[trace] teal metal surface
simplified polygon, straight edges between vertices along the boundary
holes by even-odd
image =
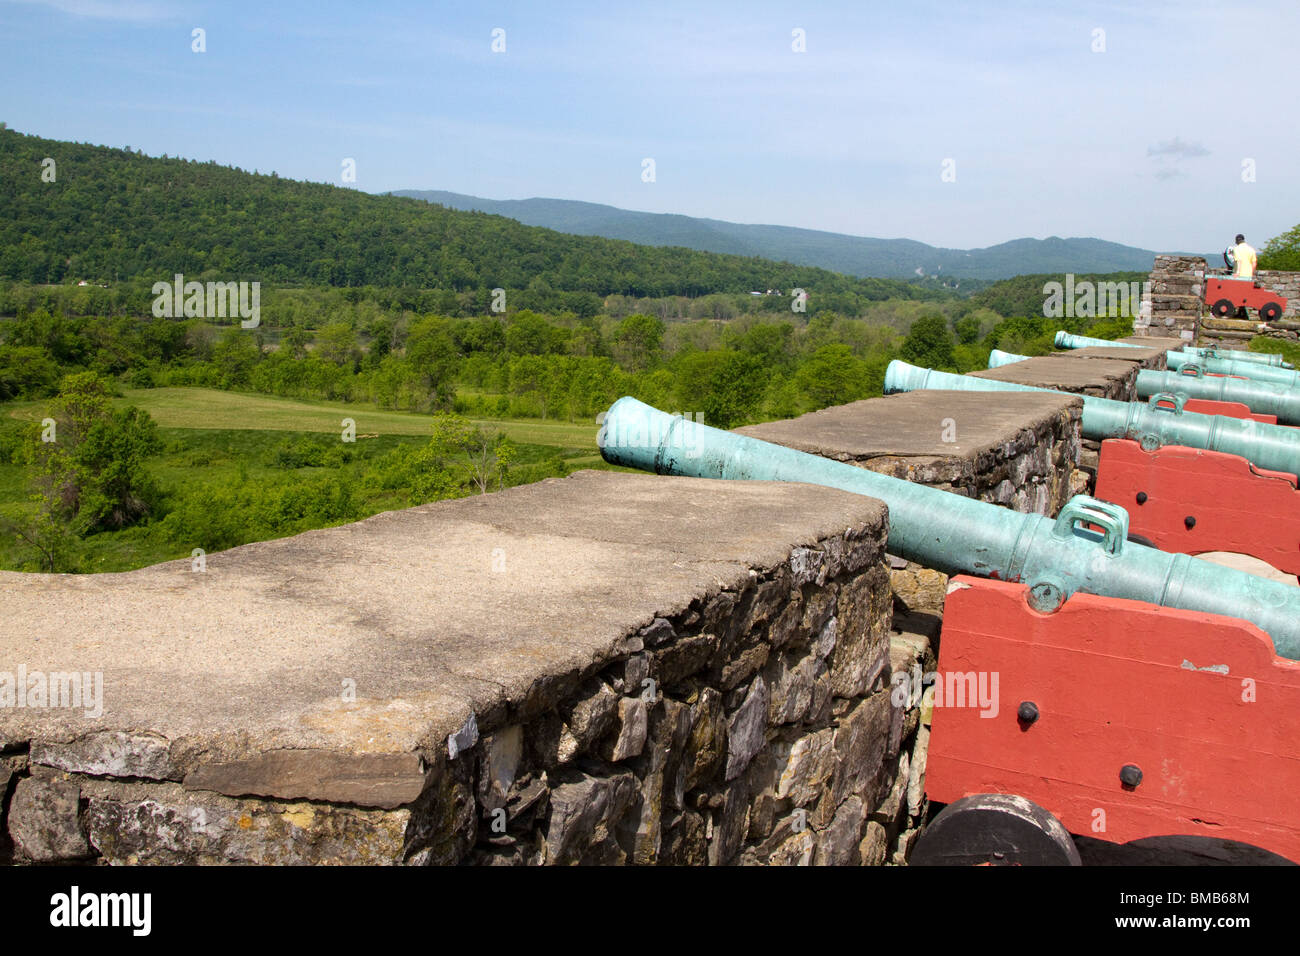
[[[1240,361],[1230,358],[1224,353],[1205,355],[1190,354],[1186,351],[1168,351],[1167,356],[1168,369],[1179,370],[1188,365],[1197,365],[1207,372],[1228,375],[1240,376],[1256,381],[1266,382],[1294,389],[1300,386],[1300,372],[1280,367]]]
[[[1206,375],[1197,365],[1185,365],[1179,372],[1143,370],[1138,373],[1136,387],[1138,396],[1144,398],[1163,392],[1171,392],[1193,398],[1242,403],[1256,413],[1276,415],[1280,425],[1300,424],[1300,392],[1279,384],[1246,379]]]
[[[1295,367],[1284,361],[1283,357],[1277,354],[1221,349],[1212,346],[1206,347],[1185,346],[1181,351],[1189,355],[1208,357],[1213,356],[1218,358],[1288,369]],[[1060,349],[1079,349],[1089,347],[1141,348],[1145,346],[1072,334],[1060,329],[1055,334],[1054,343]],[[1167,355],[1175,355],[1177,350],[1168,350]]]
[[[1098,441],[1110,438],[1132,438],[1150,450],[1165,445],[1178,445],[1238,455],[1262,468],[1300,475],[1300,430],[1250,420],[1184,412],[1180,401],[1175,409],[1164,395],[1156,394],[1148,404],[1122,402],[1108,399],[1057,392],[1067,397],[1082,397],[1084,402],[1081,429],[1084,437]],[[883,385],[886,393],[924,389],[990,391],[1055,391],[1008,382],[941,372],[916,367],[897,360],[889,364]]]
[[[1062,330],[1056,332],[1054,341],[1056,346],[1063,349],[1078,349],[1090,347],[1143,348],[1144,346],[1072,334]]]
[[[1211,357],[1287,369],[1294,369],[1294,366],[1286,362],[1281,354],[1253,352],[1242,350],[1223,349],[1214,347],[1200,347],[1186,346],[1181,351],[1191,356]],[[1173,354],[1175,350],[1170,350],[1169,354]]]
[[[609,463],[665,474],[724,479],[811,482],[877,498],[889,506],[889,552],[949,574],[964,573],[1027,584],[1035,594],[1066,597],[1078,591],[1236,617],[1252,622],[1270,636],[1279,655],[1300,660],[1300,589],[1182,555],[1170,554],[1127,541],[1128,515],[1121,507],[1082,496],[1072,499],[1055,519],[1018,512],[711,427],[659,411],[631,397],[623,397],[606,412],[597,442]]]
[[[991,369],[1027,360],[1029,356],[1006,352],[998,349],[993,349],[990,353],[987,364],[987,367]]]

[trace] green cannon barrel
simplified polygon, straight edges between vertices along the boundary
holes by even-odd
[[[1030,357],[996,349],[992,349],[988,358],[987,367],[991,369],[1024,361]]]
[[[889,549],[893,553],[949,574],[964,573],[1027,584],[1033,606],[1050,611],[1075,592],[1084,592],[1230,616],[1254,623],[1271,637],[1278,655],[1300,660],[1300,589],[1182,555],[1170,554],[1127,541],[1128,515],[1121,507],[1082,496],[1070,500],[1056,519],[1018,512],[711,427],[659,411],[629,396],[617,400],[604,417],[597,441],[606,462],[666,474],[713,478],[799,482],[820,484],[881,499],[889,508]]]
[[[1057,330],[1054,340],[1056,347],[1064,349],[1078,349],[1092,347],[1141,348],[1144,346],[1072,334],[1062,330]]]
[[[1207,376],[1196,366],[1185,366],[1180,372],[1144,370],[1138,373],[1136,387],[1138,396],[1143,398],[1162,393],[1172,393],[1191,398],[1243,403],[1255,413],[1276,415],[1280,425],[1300,424],[1300,392],[1274,383],[1229,377]]]
[[[1197,355],[1182,351],[1171,351],[1166,354],[1169,369],[1177,371],[1194,364],[1207,372],[1244,377],[1256,381],[1266,382],[1293,389],[1300,388],[1300,372],[1280,367],[1240,361],[1230,357],[1228,353],[1217,353],[1209,355]]]
[[[1294,366],[1284,360],[1282,355],[1274,353],[1263,353],[1240,350],[1221,349],[1212,346],[1208,347],[1185,346],[1181,351],[1189,356],[1208,357],[1214,357],[1240,363],[1256,364],[1286,369],[1294,369]],[[1175,354],[1172,349],[1169,354]]]
[[[1300,475],[1300,430],[1250,420],[1183,412],[1183,400],[1174,395],[1155,395],[1148,404],[1123,402],[1090,396],[1069,396],[1083,398],[1084,405],[1081,426],[1084,437],[1098,441],[1110,438],[1132,438],[1151,448],[1167,445],[1178,445],[1238,455],[1262,468]],[[896,360],[890,363],[885,376],[884,389],[887,393],[925,389],[989,391],[1055,391],[1020,384],[922,369]]]
[[[1295,368],[1278,354],[1219,349],[1213,346],[1207,347],[1185,346],[1181,351],[1189,355],[1206,357],[1213,356],[1239,362],[1244,362],[1288,369]],[[1055,334],[1054,340],[1056,347],[1064,349],[1079,349],[1089,347],[1132,348],[1142,348],[1143,346],[1131,343],[1107,340],[1072,334],[1059,329]],[[1174,355],[1176,350],[1168,350],[1167,355]]]
[[[1179,371],[1186,367],[1195,366],[1206,372],[1242,377],[1291,389],[1300,389],[1300,371],[1252,363],[1241,363],[1214,355],[1200,357],[1184,351],[1169,350],[1166,354],[1167,363],[1170,369]],[[992,348],[986,366],[991,369],[1024,361],[1031,357]]]

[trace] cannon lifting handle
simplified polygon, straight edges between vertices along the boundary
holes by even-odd
[[[1108,555],[1119,555],[1128,537],[1129,517],[1125,509],[1117,505],[1084,495],[1077,495],[1064,505],[1057,516],[1052,533],[1059,538],[1078,536],[1076,530],[1080,524],[1102,528],[1101,541],[1103,549]]]

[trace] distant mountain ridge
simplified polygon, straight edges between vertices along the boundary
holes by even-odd
[[[759,257],[813,266],[860,277],[911,278],[918,275],[995,280],[1022,274],[1065,272],[1098,273],[1151,270],[1155,252],[1093,238],[1017,239],[986,248],[968,250],[941,248],[908,239],[879,239],[785,226],[744,224],[682,215],[640,212],[589,202],[553,199],[495,200],[438,190],[399,190],[394,195],[416,198],[459,210],[478,211],[510,217],[522,223],[580,235],[592,235],[658,246],[682,246],[697,250]]]
[[[147,156],[138,151],[47,139],[10,130],[0,123],[0,278],[38,284],[143,280],[145,288],[179,273],[197,280],[249,280],[280,285],[371,286],[437,295],[429,310],[487,309],[496,289],[510,290],[512,307],[593,316],[603,308],[603,298],[615,294],[639,298],[687,297],[799,288],[809,292],[814,308],[859,315],[863,303],[888,299],[943,300],[953,296],[936,282],[855,277],[818,268],[678,247],[651,247],[595,236],[574,235],[526,225],[506,217],[452,209],[417,200],[262,174],[188,159]],[[28,173],[57,155],[59,173],[48,180]]]

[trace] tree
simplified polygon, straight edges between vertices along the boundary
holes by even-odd
[[[958,320],[955,324],[955,330],[960,344],[967,345],[975,343],[980,338],[980,321],[972,316],[967,316]]]
[[[609,406],[622,392],[626,376],[607,357],[583,357],[574,359],[567,392],[569,421],[579,417],[591,420],[596,414]]]
[[[940,369],[953,367],[954,361],[953,349],[954,340],[946,320],[942,315],[928,315],[915,320],[900,349],[902,356],[909,362],[922,367]]]
[[[350,326],[344,323],[331,323],[317,333],[316,353],[322,360],[341,367],[354,367],[360,356],[360,352],[355,332]]]
[[[645,370],[658,362],[665,328],[663,321],[649,315],[638,314],[627,317],[620,322],[614,337],[615,356],[620,365],[629,371],[636,372]]]
[[[514,316],[506,329],[504,338],[506,350],[517,355],[544,355],[558,350],[557,346],[560,340],[567,337],[566,333],[554,326],[543,317],[527,310],[523,310]]]
[[[299,360],[305,357],[311,340],[311,336],[308,330],[301,326],[294,325],[286,329],[280,339],[280,347],[283,352],[294,359]]]
[[[532,396],[540,404],[541,418],[546,419],[557,401],[567,390],[570,370],[565,359],[558,356],[523,355],[515,358],[509,364],[510,391],[521,397]]]
[[[51,393],[58,378],[58,368],[43,349],[33,346],[14,346],[0,345],[0,401],[23,397],[42,397]]]
[[[685,412],[701,415],[705,423],[718,428],[730,428],[754,418],[766,392],[768,373],[753,356],[726,350],[704,352],[690,352],[678,357],[673,364],[677,375],[677,398]]]
[[[391,316],[381,316],[370,323],[367,330],[369,338],[369,342],[366,357],[369,364],[373,366],[378,364],[393,349],[396,332],[396,320]]]
[[[156,425],[147,413],[136,407],[113,409],[108,383],[89,371],[66,377],[48,413],[55,425],[32,444],[31,460],[35,468],[41,521],[61,523],[78,536],[125,527],[152,513],[158,498],[158,490],[143,462],[161,448]]]
[[[705,422],[719,428],[731,428],[753,419],[763,399],[769,375],[760,362],[752,356],[734,352],[727,352],[722,354],[711,378],[710,389],[701,409]]]
[[[235,388],[246,387],[249,383],[252,372],[261,355],[260,348],[248,331],[236,326],[226,330],[213,348],[213,361],[219,371],[223,388]]]
[[[867,390],[865,380],[865,369],[862,361],[856,358],[848,346],[840,344],[823,345],[799,367],[795,377],[795,383],[816,409],[849,402],[865,397]]]
[[[1292,271],[1300,271],[1300,224],[1287,232],[1268,241],[1261,251],[1258,264],[1261,269]]]
[[[765,367],[772,369],[789,365],[790,346],[793,336],[793,326],[788,322],[774,323],[757,323],[737,338],[736,347],[741,351],[755,356]]]
[[[1017,354],[1037,355],[1050,353],[1054,348],[1053,340],[1056,328],[1070,324],[1069,322],[1045,318],[1041,316],[1034,316],[1009,318],[997,324],[988,335],[985,342],[988,346]]]
[[[507,471],[516,454],[514,444],[500,431],[493,437],[465,418],[447,412],[437,415],[433,424],[433,436],[428,447],[431,457],[438,459],[458,459],[468,467],[470,480],[482,495],[494,484],[501,489]]]
[[[433,409],[448,409],[455,397],[453,379],[457,363],[456,347],[449,333],[446,319],[428,317],[412,324],[406,342],[406,357],[411,366],[420,376],[429,395],[428,404]]]

